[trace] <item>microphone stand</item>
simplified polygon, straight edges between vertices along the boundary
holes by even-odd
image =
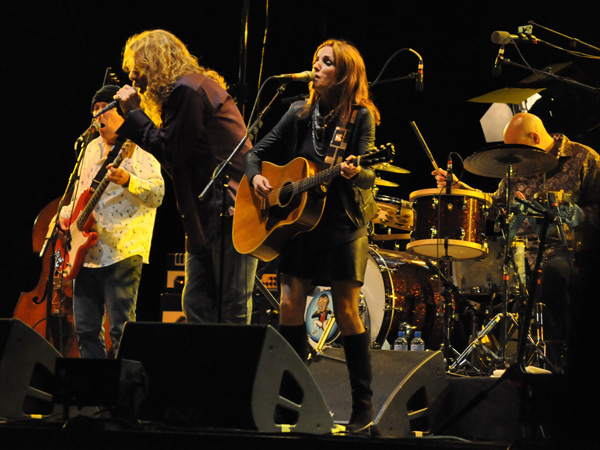
[[[271,100],[263,110],[258,114],[257,118],[252,125],[248,127],[247,132],[230,154],[227,159],[218,165],[213,172],[213,175],[198,197],[200,200],[204,200],[217,181],[223,179],[222,190],[221,225],[221,253],[219,257],[219,264],[220,268],[219,275],[219,286],[217,294],[218,316],[218,323],[222,323],[222,318],[223,306],[222,302],[224,290],[224,265],[225,235],[225,228],[226,200],[228,193],[228,177],[225,173],[226,168],[228,168],[233,158],[244,145],[251,135],[255,136],[262,125],[262,118],[270,108],[276,99],[283,93],[288,84],[284,83],[278,87],[277,91]],[[256,276],[254,281],[260,281]]]
[[[502,57],[498,57],[498,66],[505,64],[511,66],[517,67],[534,73],[535,74],[543,76],[552,78],[559,81],[563,82],[582,89],[590,91],[596,94],[600,93],[600,88],[587,85],[571,79],[563,77],[553,73],[542,70],[537,69],[517,63],[511,61],[510,59]]]
[[[380,81],[380,78],[387,67],[394,58],[401,53],[407,51],[411,52],[417,56],[422,65],[422,57],[414,50],[410,48],[402,48],[395,52],[385,63],[375,80],[371,83],[369,83],[369,87],[373,87],[379,84],[383,84],[396,81],[407,79],[416,79],[422,75],[417,72],[415,72],[405,76],[397,77],[391,79]]]
[[[54,278],[56,265],[56,257],[54,250],[58,236],[58,229],[59,213],[64,205],[66,198],[73,189],[75,184],[79,179],[79,169],[86,149],[92,137],[92,133],[89,133],[84,140],[77,140],[75,145],[76,153],[78,145],[80,148],[73,171],[70,175],[68,182],[57,208],[57,212],[51,233],[48,233],[47,237],[38,256],[43,259],[47,251],[51,251],[50,258],[48,276],[45,295],[46,301],[46,318],[47,322],[45,338],[49,341],[52,336],[54,344],[54,346],[62,356],[64,350],[63,345],[64,315],[62,312],[62,302],[59,303],[58,320],[58,326],[54,326],[52,307],[52,303],[54,287]],[[70,239],[69,235],[64,238]]]
[[[454,358],[461,355],[451,344],[450,336],[452,329],[452,320],[454,320],[454,316],[452,300],[456,299],[456,306],[460,302],[461,306],[468,303],[460,292],[458,288],[449,278],[447,272],[447,267],[448,261],[445,257],[438,265],[433,264],[428,258],[422,258],[430,270],[437,274],[444,288],[443,297],[443,310],[441,314],[443,319],[443,333],[442,352],[449,368],[457,367]]]

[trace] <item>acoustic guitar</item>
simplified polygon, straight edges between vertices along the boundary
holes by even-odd
[[[273,189],[267,198],[261,198],[256,195],[246,176],[243,176],[238,189],[233,220],[233,243],[239,253],[252,255],[264,261],[270,261],[277,257],[284,244],[299,233],[309,231],[317,225],[322,215],[325,206],[327,183],[335,177],[341,174],[341,163],[318,172],[317,165],[299,156],[284,166],[280,166],[264,161],[262,165],[262,175],[268,179]],[[379,163],[392,161],[394,150],[392,144],[387,144],[375,152],[359,156],[353,161],[353,165],[370,166]]]

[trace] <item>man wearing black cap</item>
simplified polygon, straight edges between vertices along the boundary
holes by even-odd
[[[79,217],[80,207],[85,206],[78,203],[84,191],[94,184],[94,179],[101,182],[104,171],[110,182],[93,210],[95,222],[92,231],[98,232],[98,240],[87,252],[81,269],[74,282],[73,298],[74,316],[80,354],[84,358],[102,358],[107,356],[103,325],[104,311],[107,312],[110,326],[111,356],[117,352],[124,323],[135,320],[136,301],[143,263],[148,262],[156,211],[164,196],[164,183],[160,165],[154,157],[134,144],[119,137],[116,132],[124,120],[119,109],[110,109],[97,118],[100,136],[87,145],[79,170],[79,181],[76,186],[71,204],[62,208],[59,217],[61,228],[66,231],[70,219]],[[92,115],[96,114],[111,102],[120,86],[106,85],[96,92],[92,101]],[[112,164],[120,151],[124,153],[122,163],[116,167]]]

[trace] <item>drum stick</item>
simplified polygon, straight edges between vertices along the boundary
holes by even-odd
[[[431,153],[416,124],[413,120],[410,124],[412,127],[419,141],[425,152],[432,164],[435,170],[438,170],[438,166]]]

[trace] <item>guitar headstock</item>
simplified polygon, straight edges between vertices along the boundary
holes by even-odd
[[[379,151],[384,153],[386,156],[385,162],[392,162],[394,158],[395,154],[395,148],[393,144],[391,143],[385,143],[387,144],[380,145],[379,149],[381,149]]]
[[[104,86],[108,84],[115,85],[120,85],[121,83],[117,74],[113,71],[112,67],[107,67],[105,73],[104,79],[102,85]]]
[[[369,166],[380,163],[392,162],[395,154],[395,149],[392,143],[388,143],[380,146],[378,150],[373,151],[362,156],[360,160],[360,164]]]
[[[123,156],[123,158],[129,158],[132,156],[135,149],[135,143],[129,140],[126,140],[122,147],[121,152]]]

